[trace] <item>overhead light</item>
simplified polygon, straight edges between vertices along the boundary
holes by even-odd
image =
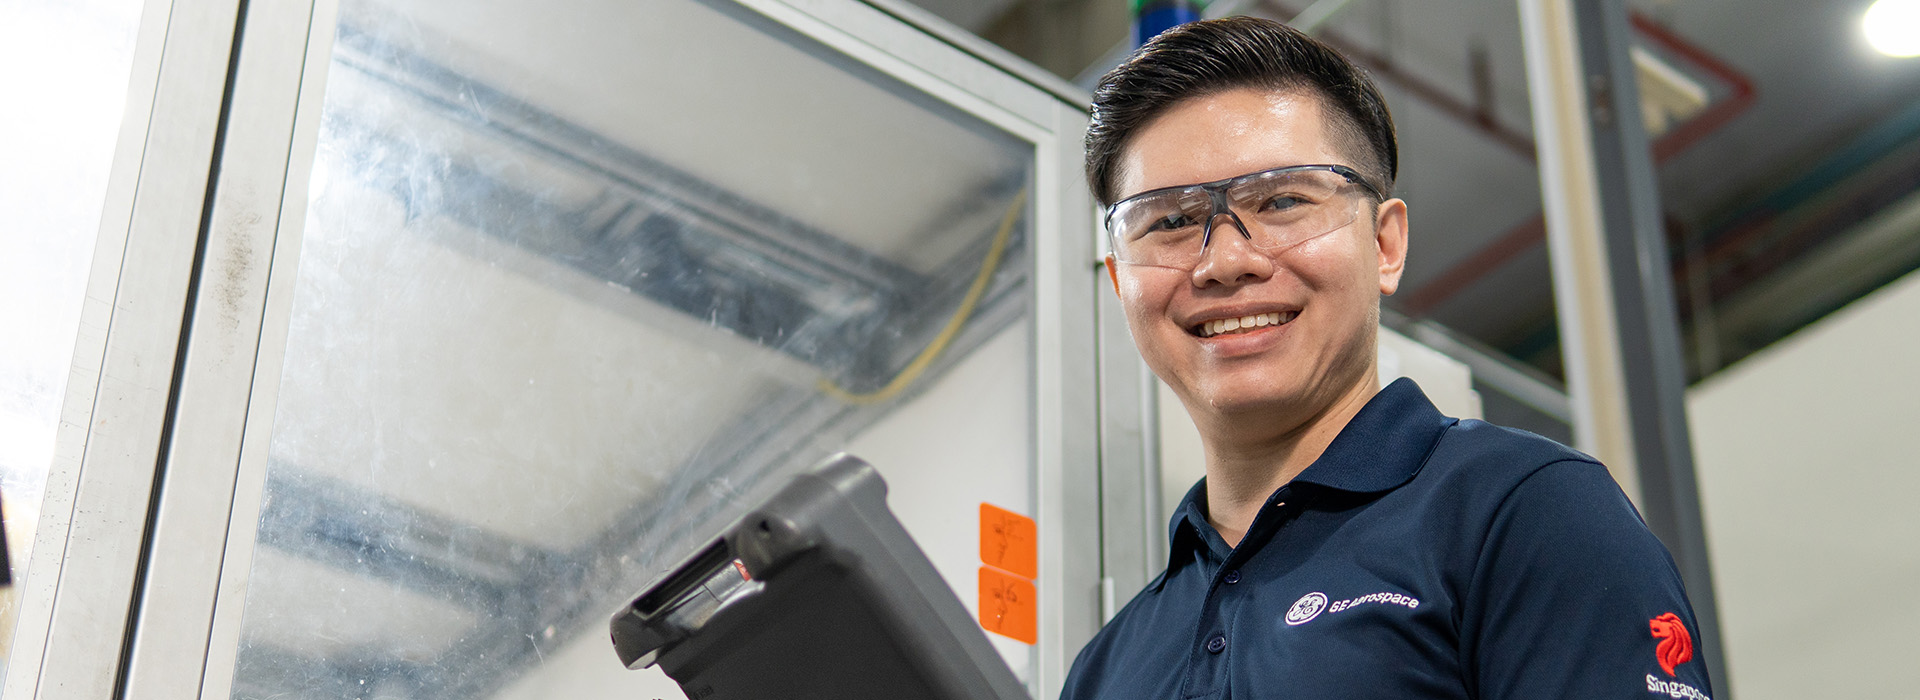
[[[1882,53],[1894,57],[1907,57],[1920,56],[1920,0],[1878,0],[1863,13],[1862,25],[1869,44]]]

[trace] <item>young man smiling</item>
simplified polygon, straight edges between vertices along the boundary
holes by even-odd
[[[1694,620],[1672,561],[1599,462],[1538,436],[1441,416],[1409,379],[1378,389],[1375,342],[1380,297],[1397,290],[1410,239],[1408,206],[1389,196],[1398,165],[1391,120],[1375,85],[1337,52],[1276,22],[1239,18],[1184,25],[1158,37],[1103,79],[1096,93],[1087,145],[1089,186],[1107,210],[1108,269],[1145,362],[1178,394],[1203,436],[1207,476],[1188,493],[1171,523],[1169,567],[1114,618],[1078,656],[1062,696],[1067,700],[1222,698],[1487,698],[1708,696],[1704,664],[1692,659]]]

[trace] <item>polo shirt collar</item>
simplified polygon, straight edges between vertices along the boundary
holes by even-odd
[[[1210,547],[1219,536],[1211,527],[1207,520],[1206,480],[1203,476],[1188,492],[1175,510],[1169,524],[1169,550],[1174,562],[1184,561],[1181,553],[1191,550]],[[1174,565],[1171,561],[1168,568],[1170,574]],[[1220,540],[1220,546],[1224,546],[1224,540]]]
[[[1294,479],[1294,483],[1307,483],[1357,493],[1377,493],[1391,490],[1411,480],[1424,464],[1444,431],[1456,421],[1441,414],[1412,379],[1401,377],[1382,389],[1351,420],[1316,461]]]
[[[1410,481],[1425,463],[1443,432],[1457,421],[1440,413],[1412,379],[1401,377],[1382,389],[1352,418],[1318,459],[1292,481],[1355,493],[1379,493],[1389,491]],[[1169,576],[1176,563],[1190,559],[1189,548],[1209,546],[1211,528],[1206,519],[1205,478],[1201,480],[1184,496],[1169,522]]]

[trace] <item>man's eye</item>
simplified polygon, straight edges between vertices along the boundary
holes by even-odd
[[[1266,200],[1261,207],[1261,211],[1278,211],[1282,212],[1312,204],[1309,200],[1290,194],[1281,194]]]
[[[1148,232],[1177,230],[1197,224],[1192,217],[1182,213],[1173,213],[1155,220],[1147,228]]]

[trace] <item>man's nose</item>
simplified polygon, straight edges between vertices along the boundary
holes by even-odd
[[[1217,285],[1244,284],[1266,279],[1273,274],[1274,260],[1252,245],[1251,232],[1246,231],[1243,223],[1229,212],[1216,212],[1209,221],[1210,232],[1192,272],[1192,283],[1199,288]]]

